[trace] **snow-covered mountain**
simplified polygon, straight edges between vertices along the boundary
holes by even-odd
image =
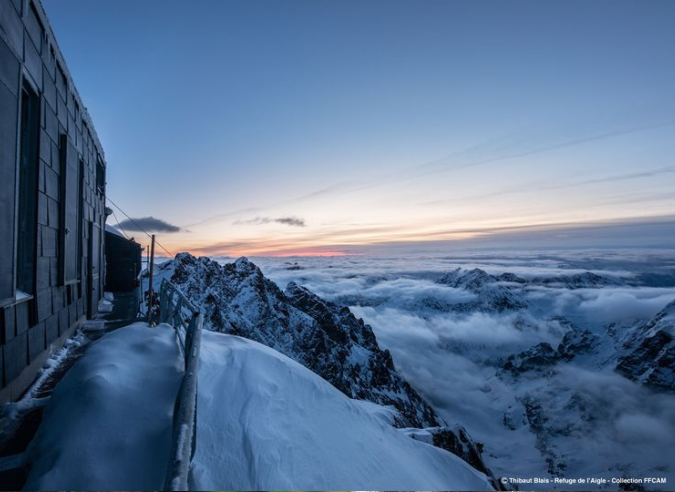
[[[469,270],[456,269],[440,277],[438,283],[475,294],[476,300],[466,303],[461,310],[451,308],[446,310],[448,316],[467,316],[470,312],[492,313],[493,318],[510,325],[514,333],[522,334],[520,349],[516,343],[471,347],[471,353],[456,343],[443,344],[447,350],[476,362],[488,376],[482,391],[495,394],[492,405],[495,412],[500,413],[504,439],[524,439],[523,431],[534,437],[534,447],[543,463],[545,473],[552,477],[576,476],[586,473],[609,477],[629,477],[641,473],[674,476],[675,467],[652,449],[654,440],[642,441],[643,426],[656,421],[654,416],[670,406],[670,400],[661,400],[658,394],[652,396],[648,391],[671,392],[675,391],[675,300],[645,323],[626,322],[622,327],[615,324],[593,330],[583,328],[565,317],[534,306],[529,300],[553,295],[568,299],[573,291],[623,287],[623,282],[588,272],[569,275],[525,277],[508,272],[493,276],[478,268]],[[503,463],[509,459],[494,449],[486,451]],[[632,446],[631,451],[616,454],[616,446]],[[545,329],[549,337],[542,341],[537,330]],[[643,390],[624,378],[640,383],[649,390]],[[662,406],[650,407],[652,400]],[[500,442],[498,431],[493,439]],[[499,468],[499,461],[490,464]]]
[[[437,283],[457,289],[462,289],[475,294],[476,299],[455,305],[451,308],[456,311],[471,312],[479,311],[488,312],[498,312],[519,310],[527,308],[527,302],[504,285],[496,278],[477,268],[469,271],[458,268],[438,278]]]
[[[516,354],[510,355],[503,365],[504,369],[517,376],[529,372],[540,372],[559,363],[568,362],[580,356],[593,353],[600,342],[599,337],[587,330],[581,330],[575,327],[564,335],[556,350],[548,342],[542,342]]]
[[[395,407],[399,412],[399,427],[437,427],[440,423],[434,411],[395,370],[390,352],[380,349],[371,328],[355,317],[348,309],[325,301],[294,283],[290,283],[284,291],[263,275],[259,268],[245,258],[223,265],[204,257],[198,258],[186,253],[182,253],[162,266],[162,272],[170,272],[169,278],[196,305],[203,309],[207,326],[213,330],[245,337],[262,343],[296,360],[328,381],[349,397]]]
[[[663,391],[675,392],[675,301],[673,301],[648,322],[635,330],[624,344],[622,352],[618,360],[617,369],[620,373],[633,380],[638,381],[649,387]]]
[[[568,289],[597,288],[608,286],[612,286],[621,285],[622,283],[615,279],[606,277],[590,272],[583,272],[570,275],[542,276],[537,276],[531,279],[530,283],[537,285],[556,287],[560,287]]]
[[[396,410],[391,419],[394,427],[424,429],[423,433],[411,432],[410,436],[419,440],[424,435],[431,444],[453,452],[481,472],[491,475],[481,456],[481,445],[473,441],[461,426],[448,427],[438,416],[434,409],[404,380],[396,370],[390,353],[380,348],[371,327],[353,315],[349,309],[324,300],[292,281],[283,291],[273,282],[264,276],[259,268],[245,258],[223,265],[204,257],[198,258],[186,253],[180,253],[172,260],[161,265],[156,275],[157,283],[163,278],[169,279],[197,306],[203,310],[207,328],[224,333],[241,336],[263,344],[293,359],[328,381],[336,388],[351,398],[391,407]]]

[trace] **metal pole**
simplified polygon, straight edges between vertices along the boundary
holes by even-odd
[[[150,254],[149,273],[148,303],[148,322],[152,327],[152,313],[153,291],[154,262],[155,246],[155,234],[152,235]]]
[[[148,244],[145,249],[146,253],[146,268],[149,274],[150,253],[150,245]],[[140,286],[141,294],[141,305],[143,301],[143,293],[142,276],[141,279],[141,288]]]

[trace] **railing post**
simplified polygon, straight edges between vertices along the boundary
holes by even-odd
[[[182,299],[179,297],[178,301],[175,306],[175,309],[173,315],[173,321],[174,327],[176,330],[183,324],[182,311],[181,313],[182,307]]]
[[[185,338],[185,351],[186,355],[185,362],[185,368],[187,372],[188,359],[187,355],[192,349],[194,337],[198,315],[193,314],[193,315],[187,328]]]
[[[183,346],[184,364],[185,371],[174,406],[172,429],[172,444],[169,465],[165,479],[164,490],[187,490],[190,466],[196,450],[197,414],[197,395],[200,343],[204,317],[194,306],[187,297],[170,282],[164,279],[161,285],[160,294],[160,321],[172,323],[180,342],[180,328],[184,327],[185,333]],[[183,314],[183,308],[189,309],[191,315],[187,326]]]
[[[167,320],[168,301],[167,288],[167,282],[164,278],[161,283],[160,294],[160,320],[159,318],[160,323],[165,323]]]
[[[148,323],[153,326],[152,318],[153,296],[154,264],[155,242],[155,235],[153,234],[151,238],[150,264],[149,265],[149,276],[148,303]]]
[[[164,486],[164,490],[188,490],[188,479],[190,466],[196,447],[196,414],[198,377],[201,331],[203,323],[203,315],[200,313],[192,318],[196,321],[189,324],[192,328],[189,347],[186,343],[185,357],[186,363],[185,374],[175,406],[173,424],[173,437],[169,467]]]

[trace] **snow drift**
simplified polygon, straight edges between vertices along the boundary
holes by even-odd
[[[486,477],[449,452],[412,439],[402,431],[393,428],[373,410],[374,404],[365,405],[347,397],[323,379],[289,358],[254,341],[213,332],[204,332],[200,376],[199,418],[197,440],[198,446],[193,469],[193,485],[196,489],[293,490],[480,490],[492,489]]]
[[[386,422],[387,409],[350,399],[319,376],[285,356],[254,341],[219,333],[203,332],[196,451],[190,486],[196,490],[403,490],[491,490],[488,479],[452,453],[412,439]],[[92,346],[57,387],[45,412],[43,422],[29,450],[32,466],[26,489],[155,490],[162,485],[167,464],[171,431],[171,410],[180,379],[180,360],[173,330],[165,325],[151,329],[140,323],[107,335]]]

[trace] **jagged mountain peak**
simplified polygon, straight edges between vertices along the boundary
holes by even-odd
[[[436,282],[449,287],[468,291],[476,295],[475,300],[451,306],[454,311],[467,312],[479,311],[484,312],[499,312],[525,309],[528,305],[527,301],[519,294],[513,291],[507,286],[501,284],[496,278],[479,268],[468,270],[458,268],[439,278]]]
[[[437,426],[440,422],[435,412],[395,370],[391,356],[388,351],[380,349],[371,327],[355,316],[349,309],[324,300],[304,287],[292,282],[283,291],[263,274],[257,266],[244,257],[224,265],[205,258],[196,258],[186,253],[180,253],[166,269],[166,273],[194,304],[202,308],[208,328],[249,338],[264,344],[296,360],[326,379],[350,397],[395,407],[401,415],[401,425],[420,427]]]
[[[621,285],[620,281],[616,279],[599,275],[589,271],[577,273],[561,275],[534,277],[530,282],[534,284],[555,287],[562,287],[570,289],[595,288],[616,285]]]
[[[479,289],[488,284],[492,284],[496,283],[496,279],[480,268],[476,268],[469,270],[465,270],[459,267],[454,270],[444,275],[436,281],[437,283],[444,284],[456,288],[462,288],[474,291]]]
[[[287,284],[285,291],[286,295],[291,296],[307,296],[318,297],[318,296],[305,287],[300,285],[293,281],[292,281]]]
[[[505,272],[495,277],[498,281],[505,282],[521,284],[525,284],[529,281],[513,273],[509,272]]]
[[[258,267],[252,262],[245,257],[239,257],[233,264],[237,272],[247,274],[253,274],[262,273]]]

